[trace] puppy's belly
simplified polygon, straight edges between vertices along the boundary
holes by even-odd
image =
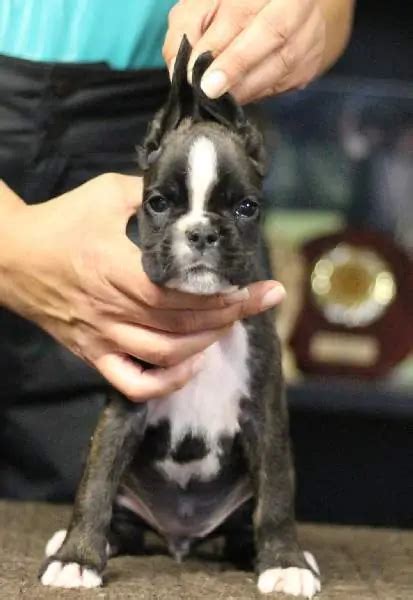
[[[194,480],[186,490],[172,483],[149,489],[145,480],[135,480],[131,487],[123,485],[116,499],[116,503],[130,510],[139,516],[149,525],[160,533],[170,542],[187,539],[188,541],[204,538],[226,520],[232,513],[252,496],[252,489],[249,476],[245,472],[240,474],[236,481],[226,481],[222,478],[207,483]]]
[[[148,424],[146,436],[121,489],[117,502],[136,512],[146,521],[167,537],[203,537],[224,521],[226,517],[251,496],[250,482],[242,455],[239,433],[240,400],[249,398],[248,341],[243,323],[237,322],[226,336],[205,351],[205,359],[202,370],[182,389],[165,398],[151,401],[148,406]]]

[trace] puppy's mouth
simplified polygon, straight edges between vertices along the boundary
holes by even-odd
[[[219,277],[220,275],[219,271],[206,263],[196,263],[183,269],[183,275],[187,276],[205,274],[214,274]]]
[[[203,262],[196,262],[198,263],[188,265],[183,268],[181,267],[179,275],[168,282],[167,286],[187,292],[197,294],[201,294],[206,295],[218,293],[228,288],[228,283],[224,276],[215,268]]]

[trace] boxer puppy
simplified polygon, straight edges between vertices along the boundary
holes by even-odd
[[[113,390],[98,423],[68,529],[56,533],[47,546],[47,558],[39,576],[44,585],[62,587],[99,587],[108,556],[142,551],[143,530],[148,527],[165,538],[172,555],[181,560],[195,544],[217,533],[226,536],[228,552],[245,545],[252,530],[260,593],[281,592],[311,598],[320,588],[318,568],[312,554],[302,551],[297,540],[294,515],[293,470],[290,454],[287,410],[283,390],[279,344],[273,326],[273,315],[267,312],[235,323],[229,332],[206,350],[202,369],[181,389],[168,396],[136,405]],[[144,177],[144,199],[139,222],[143,266],[152,282],[197,294],[216,294],[240,288],[263,277],[260,265],[261,232],[260,227],[261,187],[264,170],[264,154],[261,136],[228,93],[218,100],[209,100],[200,89],[201,76],[213,59],[208,52],[197,60],[193,74],[193,87],[187,83],[187,67],[191,48],[185,37],[178,54],[168,103],[154,118],[138,157]],[[248,519],[238,519],[242,512]]]

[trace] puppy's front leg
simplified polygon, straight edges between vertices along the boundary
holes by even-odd
[[[303,552],[298,543],[295,525],[294,508],[294,478],[290,451],[287,412],[283,399],[281,386],[269,381],[264,399],[264,413],[248,418],[243,428],[244,444],[249,463],[255,490],[256,506],[254,516],[254,530],[257,556],[258,588],[261,593],[279,592],[310,598],[320,590],[319,571],[315,560],[309,552]]]
[[[42,584],[59,587],[96,587],[102,584],[101,575],[106,564],[107,558],[106,548],[108,531],[111,519],[113,502],[119,485],[120,478],[144,432],[147,408],[145,404],[134,404],[113,390],[106,408],[103,411],[92,439],[87,463],[78,489],[71,519],[67,534],[60,532],[48,544],[49,555],[39,574]]]

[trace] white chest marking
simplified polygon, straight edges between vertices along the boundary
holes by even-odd
[[[157,465],[169,477],[184,487],[193,475],[205,480],[212,478],[219,468],[219,440],[222,435],[234,436],[239,430],[239,419],[240,399],[249,396],[249,387],[247,361],[248,355],[248,342],[245,327],[238,321],[228,334],[205,351],[205,361],[202,369],[185,387],[166,398],[153,400],[148,404],[148,423],[154,425],[166,419],[170,424],[172,450],[188,433],[203,438],[210,452],[204,459],[182,464],[175,463],[169,458]]]

